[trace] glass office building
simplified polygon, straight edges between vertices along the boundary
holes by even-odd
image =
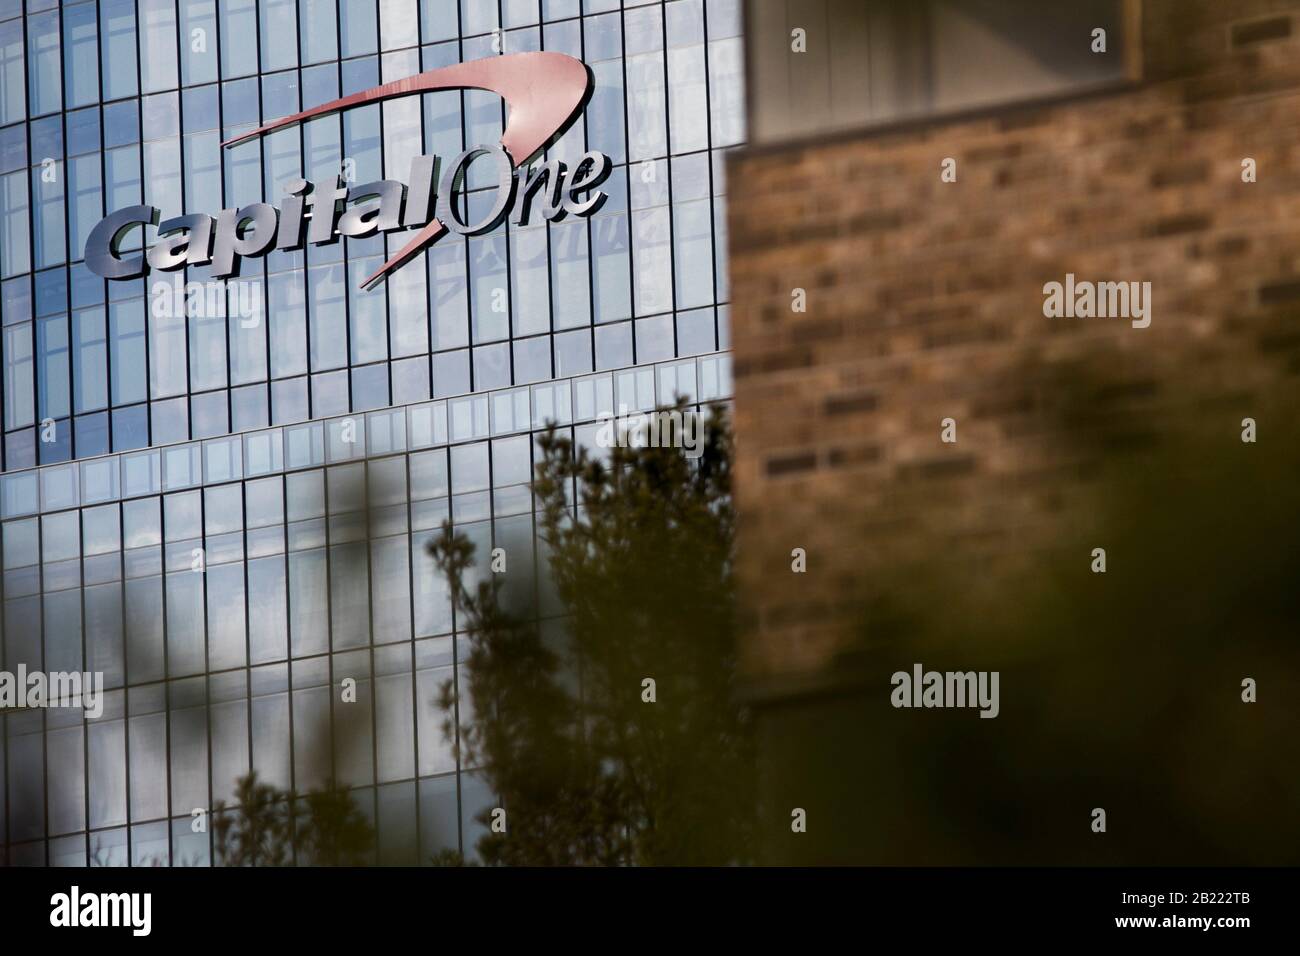
[[[348,786],[376,827],[378,863],[417,863],[446,848],[473,853],[478,814],[494,797],[443,737],[436,688],[456,673],[458,643],[448,595],[424,548],[446,517],[486,551],[507,548],[507,589],[553,614],[528,488],[538,431],[553,420],[592,446],[598,417],[687,395],[701,403],[729,398],[723,153],[744,138],[740,13],[736,0],[139,0],[0,0],[0,365],[3,369],[1,671],[99,671],[107,689],[100,718],[69,707],[0,711],[0,838],[10,865],[210,863],[210,834],[193,832],[193,812],[231,799],[235,780],[251,770],[277,787],[305,791],[332,778]],[[107,213],[146,202],[167,217],[281,200],[287,181],[405,179],[413,156],[499,142],[506,116],[501,96],[477,90],[431,92],[350,108],[223,149],[221,142],[273,119],[431,68],[533,49],[564,51],[588,64],[593,80],[590,102],[546,156],[572,163],[590,149],[612,157],[607,201],[592,217],[503,225],[481,236],[447,235],[368,292],[359,285],[410,237],[401,231],[244,259],[239,278],[218,284],[204,266],[107,283],[83,263],[88,234]],[[356,703],[340,701],[343,679],[356,681]],[[199,298],[175,294],[184,281],[209,291]]]

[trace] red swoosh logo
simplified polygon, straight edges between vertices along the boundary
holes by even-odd
[[[352,107],[417,93],[455,89],[482,89],[500,94],[510,109],[500,142],[514,161],[515,168],[525,164],[566,129],[581,109],[589,91],[590,77],[586,67],[577,59],[559,52],[544,51],[519,53],[481,59],[430,70],[372,88],[282,118],[225,141],[224,148],[312,118]],[[435,217],[361,286],[365,289],[405,262],[447,231],[447,226]]]

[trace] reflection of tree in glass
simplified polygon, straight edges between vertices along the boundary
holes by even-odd
[[[231,866],[285,865],[292,860],[292,829],[289,810],[290,804],[276,787],[257,781],[257,775],[254,771],[236,781],[235,806],[228,809],[224,801],[218,801],[212,812],[213,854],[215,864]]]
[[[430,551],[450,583],[454,607],[471,646],[460,676],[460,736],[455,741],[456,688],[444,683],[440,703],[448,717],[443,728],[465,766],[480,767],[508,814],[506,832],[493,832],[491,807],[478,817],[488,829],[476,847],[484,862],[506,864],[723,864],[750,859],[753,766],[748,713],[736,703],[732,563],[733,515],[730,499],[731,436],[725,414],[719,409],[706,420],[703,452],[693,462],[675,447],[612,448],[602,461],[553,430],[538,438],[541,455],[533,490],[538,508],[539,540],[564,617],[565,638],[557,643],[537,622],[537,608],[505,608],[502,577],[474,568],[474,544],[446,524]],[[459,862],[446,854],[434,862]]]
[[[350,866],[363,865],[371,860],[374,838],[373,829],[347,790],[332,784],[307,794],[298,803],[300,810],[297,831],[300,861],[321,866]]]
[[[224,866],[358,866],[373,863],[375,832],[349,790],[330,781],[302,795],[259,781],[256,769],[236,780],[231,804],[218,799],[210,815],[213,865]],[[125,858],[115,861],[113,848],[93,836],[87,866],[107,867],[124,865]],[[142,856],[134,865],[148,867],[168,866],[167,854]],[[170,865],[183,867],[207,865],[205,860],[181,853]],[[344,740],[349,736],[349,722],[339,722],[333,739]]]
[[[286,866],[294,864],[324,866],[360,866],[372,862],[375,833],[348,790],[332,783],[296,798],[292,793],[258,781],[255,770],[237,780],[232,807],[219,800],[212,813],[213,858],[216,866]],[[112,867],[111,850],[95,840],[87,862],[90,867]],[[136,865],[157,868],[168,865],[164,856],[152,855]],[[199,866],[200,860],[183,856],[173,866]]]
[[[228,809],[222,800],[215,806],[212,818],[214,861],[220,866],[284,866],[293,862],[296,837],[297,863],[328,866],[338,865],[357,866],[370,862],[374,835],[371,827],[347,790],[330,783],[297,799],[290,793],[258,781],[255,770],[237,781],[235,796],[237,805]]]
[[[105,868],[114,866],[110,849],[102,844],[98,838],[93,838],[92,843],[92,848],[87,858],[87,866],[95,868]],[[152,868],[165,867],[169,864],[162,855],[153,854],[146,857],[138,866]],[[173,865],[181,867],[193,867],[201,865],[199,860],[191,856],[183,856]]]

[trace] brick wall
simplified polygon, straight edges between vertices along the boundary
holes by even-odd
[[[1300,3],[1277,0],[1145,0],[1142,6],[1142,79],[1133,87],[1097,95],[735,154],[729,165],[732,321],[736,377],[738,552],[744,614],[743,667],[752,687],[824,676],[863,630],[864,609],[878,583],[908,564],[938,554],[985,569],[1030,560],[1036,548],[1061,547],[1064,530],[1088,525],[1080,506],[1093,462],[1116,443],[1140,447],[1190,415],[1222,427],[1225,442],[1240,442],[1240,421],[1300,370],[1300,58]],[[1136,330],[1124,319],[1048,319],[1043,316],[1043,285],[1070,273],[1087,280],[1151,281],[1153,324]],[[1108,382],[1072,405],[1068,382],[1087,365],[1105,367]],[[940,182],[940,163],[948,156],[957,160],[957,183]],[[807,551],[808,573],[791,573],[791,550]],[[956,420],[957,443],[939,441],[944,418]],[[1244,157],[1257,160],[1258,182],[1242,183]],[[806,312],[790,308],[795,288],[806,290]]]

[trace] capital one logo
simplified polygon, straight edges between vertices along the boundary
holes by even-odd
[[[401,230],[418,229],[405,245],[360,285],[366,290],[448,232],[474,236],[493,230],[513,212],[513,222],[525,225],[537,200],[546,221],[593,214],[607,198],[598,188],[611,173],[611,159],[601,152],[587,152],[570,171],[562,161],[552,160],[529,170],[529,162],[566,132],[590,96],[591,74],[579,60],[556,52],[527,52],[467,62],[429,71],[362,91],[268,123],[222,143],[225,148],[312,118],[405,95],[452,89],[481,89],[501,94],[510,111],[500,143],[473,145],[444,167],[438,155],[416,155],[411,164],[408,184],[386,179],[350,187],[342,177],[323,187],[303,179],[287,182],[281,209],[264,202],[223,210],[215,217],[192,213],[158,222],[159,209],[145,204],[114,211],[93,228],[86,243],[85,260],[92,272],[109,279],[122,280],[140,277],[151,269],[165,271],[210,263],[213,278],[237,276],[241,258],[335,242],[339,236],[358,238]],[[474,162],[490,163],[495,173],[495,197],[489,212],[477,221],[466,221],[465,173]],[[157,241],[143,255],[119,256],[123,239],[136,227],[157,225]]]

